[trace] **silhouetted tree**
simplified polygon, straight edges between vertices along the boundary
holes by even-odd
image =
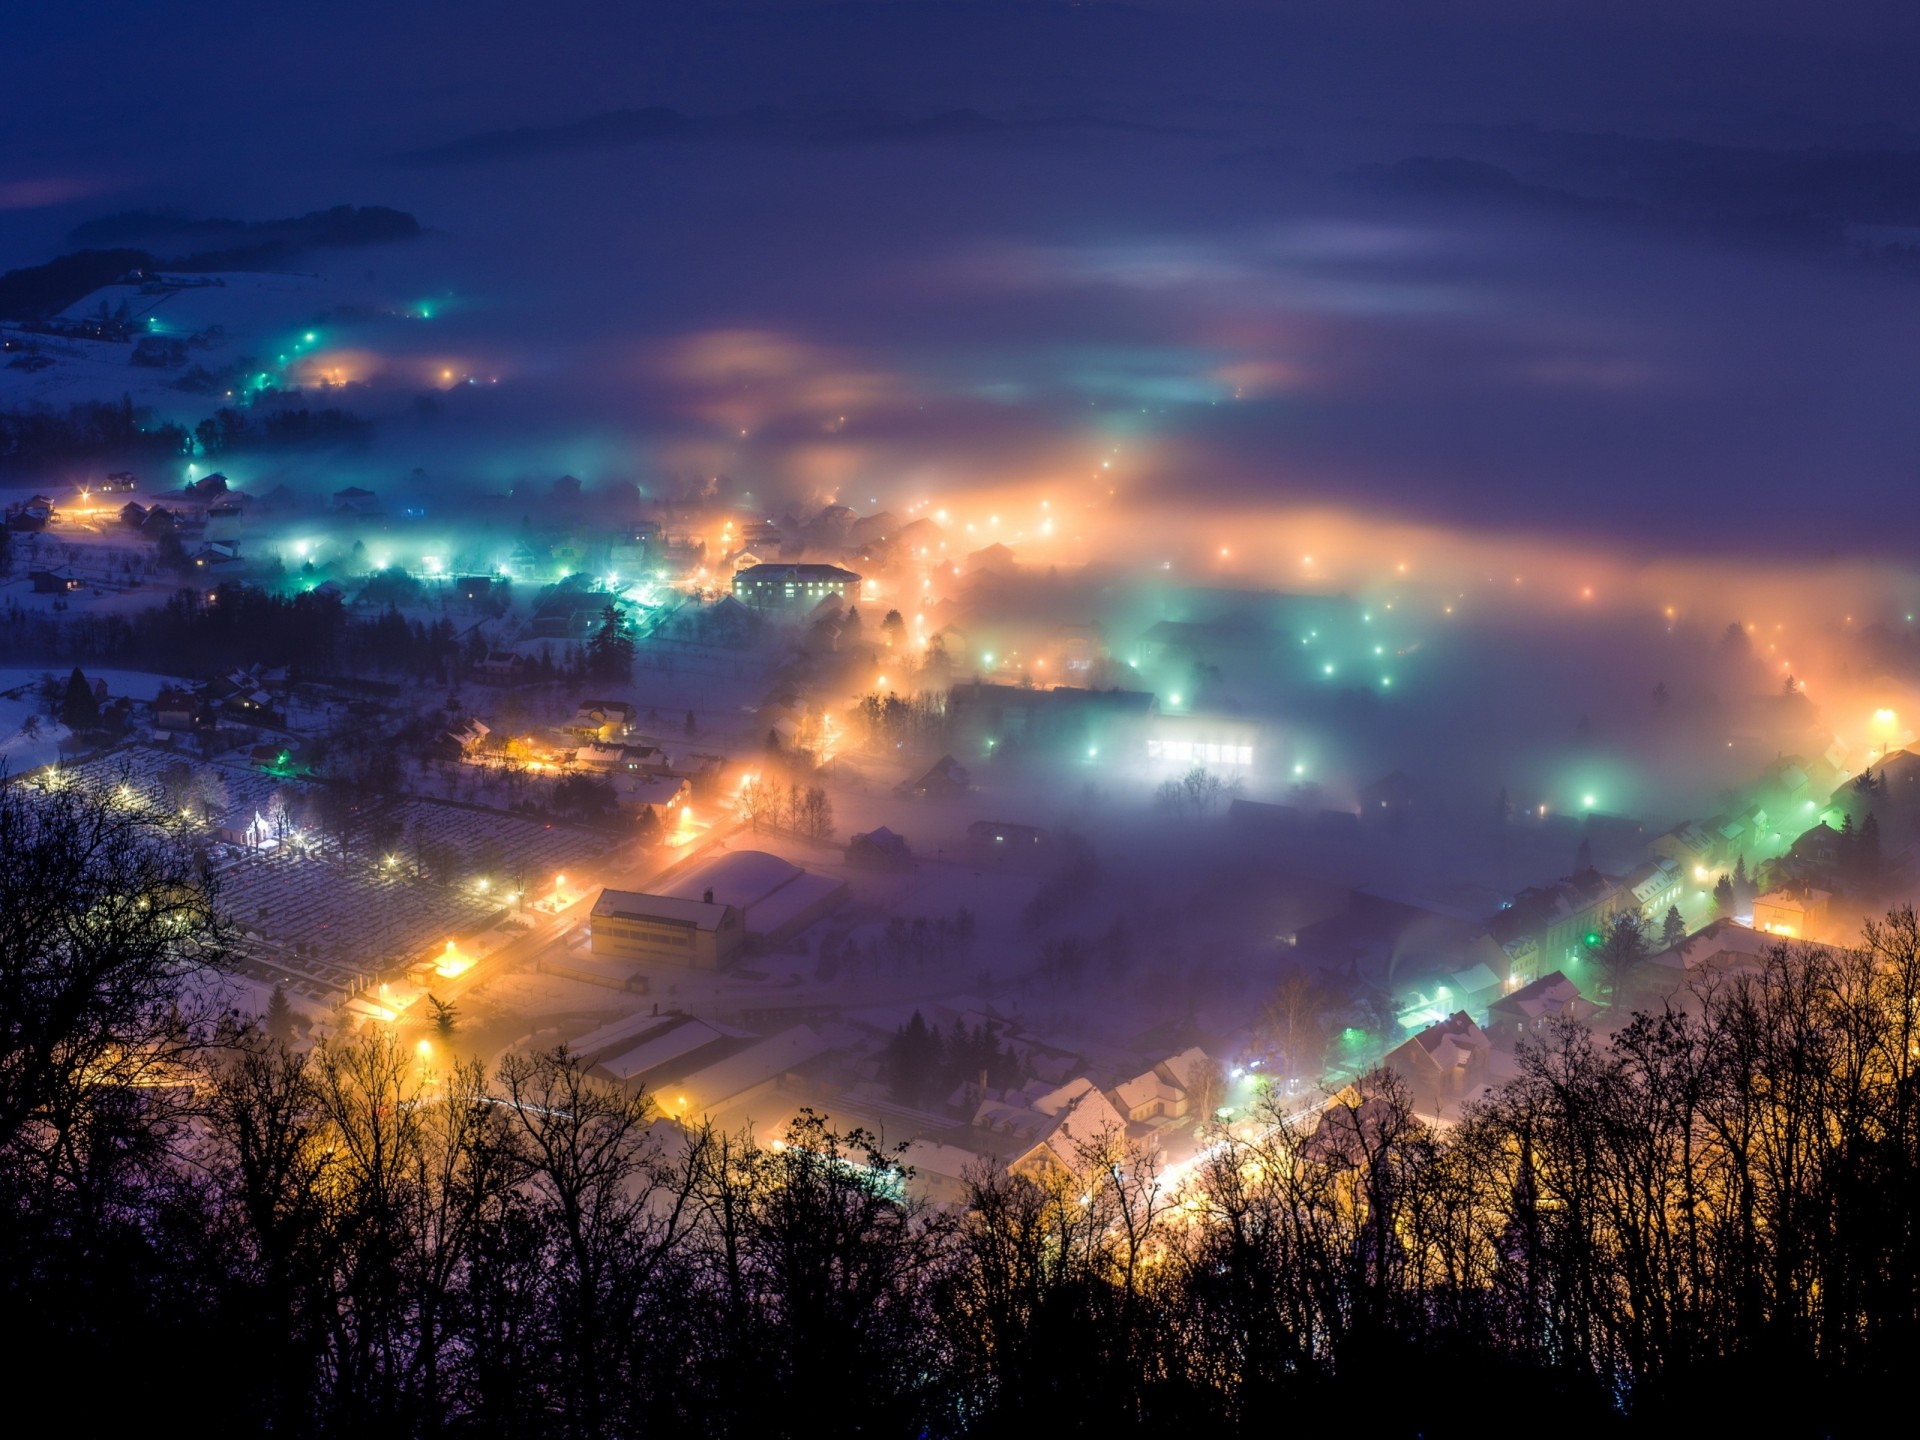
[[[80,669],[76,667],[72,671],[65,685],[59,713],[61,723],[76,731],[91,728],[99,722],[99,709],[93,690]]]
[[[1662,949],[1671,949],[1685,940],[1687,936],[1687,926],[1676,904],[1669,907],[1663,922],[1662,933]]]
[[[636,649],[634,640],[627,634],[624,617],[618,606],[609,603],[602,612],[602,623],[588,642],[586,649],[586,666],[588,674],[597,682],[623,684],[630,681]]]
[[[269,997],[264,1017],[263,1027],[268,1036],[283,1044],[289,1043],[293,1035],[293,1012],[281,983],[276,983]]]
[[[1647,956],[1648,948],[1643,924],[1637,913],[1629,911],[1614,917],[1603,932],[1595,957],[1608,979],[1610,1001],[1617,1006],[1620,1002],[1625,985],[1631,974]]]

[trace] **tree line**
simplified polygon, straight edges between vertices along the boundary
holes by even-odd
[[[1518,1074],[1443,1128],[1422,1121],[1393,1077],[1374,1072],[1318,1103],[1269,1094],[1252,1122],[1218,1130],[1182,1174],[1121,1131],[1060,1139],[1056,1164],[972,1170],[941,1207],[923,1203],[901,1150],[804,1111],[777,1136],[661,1123],[653,1098],[601,1083],[565,1049],[507,1056],[492,1072],[377,1029],[295,1050],[227,1009],[204,978],[227,944],[214,894],[168,826],[75,787],[11,785],[0,798],[0,1264],[13,1376],[85,1417],[86,1428],[312,1435],[792,1436],[1265,1435],[1310,1424],[1390,1435],[1483,1435],[1489,1426],[1859,1434],[1900,1400],[1920,1312],[1920,922],[1906,909],[1870,926],[1857,949],[1780,946],[1755,969],[1700,982],[1684,1007],[1633,1016],[1608,1037],[1562,1028],[1523,1051]],[[995,1066],[981,1037],[954,1037],[969,1066]]]

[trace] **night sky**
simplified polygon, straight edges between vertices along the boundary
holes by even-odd
[[[532,466],[637,476],[718,474],[762,494],[888,499],[948,483],[1019,484],[1081,473],[1091,455],[1126,446],[1128,495],[1224,508],[1322,506],[1470,531],[1584,537],[1628,557],[1729,550],[1809,556],[1895,551],[1920,511],[1920,169],[1919,12],[1902,4],[835,4],[422,4],[92,3],[9,7],[0,35],[11,61],[0,104],[0,269],[49,259],[79,222],[134,207],[256,219],[353,202],[412,211],[432,233],[365,259],[383,283],[451,297],[445,334],[509,380],[467,433],[491,439],[442,465],[480,485]]]

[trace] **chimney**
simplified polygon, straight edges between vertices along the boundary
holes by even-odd
[[[707,904],[714,904],[714,893],[711,888],[707,888],[704,892],[704,902]]]

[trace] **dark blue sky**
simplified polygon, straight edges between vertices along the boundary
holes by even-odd
[[[346,201],[411,209],[436,235],[376,262],[399,282],[469,298],[451,334],[516,374],[504,413],[530,467],[544,443],[567,461],[626,469],[716,469],[763,489],[886,488],[915,479],[1009,481],[1052,472],[1116,434],[1150,442],[1134,486],[1203,500],[1338,504],[1477,528],[1593,532],[1629,548],[1882,549],[1920,512],[1920,413],[1912,403],[1919,339],[1920,109],[1916,6],[1439,4],[1255,5],[344,3],[298,13],[256,3],[82,3],[7,9],[0,36],[12,61],[0,105],[0,266],[46,259],[76,222],[131,206],[260,218]],[[668,107],[671,122],[570,126],[639,107]],[[843,406],[856,413],[830,445],[820,429]],[[754,444],[727,443],[744,413]]]

